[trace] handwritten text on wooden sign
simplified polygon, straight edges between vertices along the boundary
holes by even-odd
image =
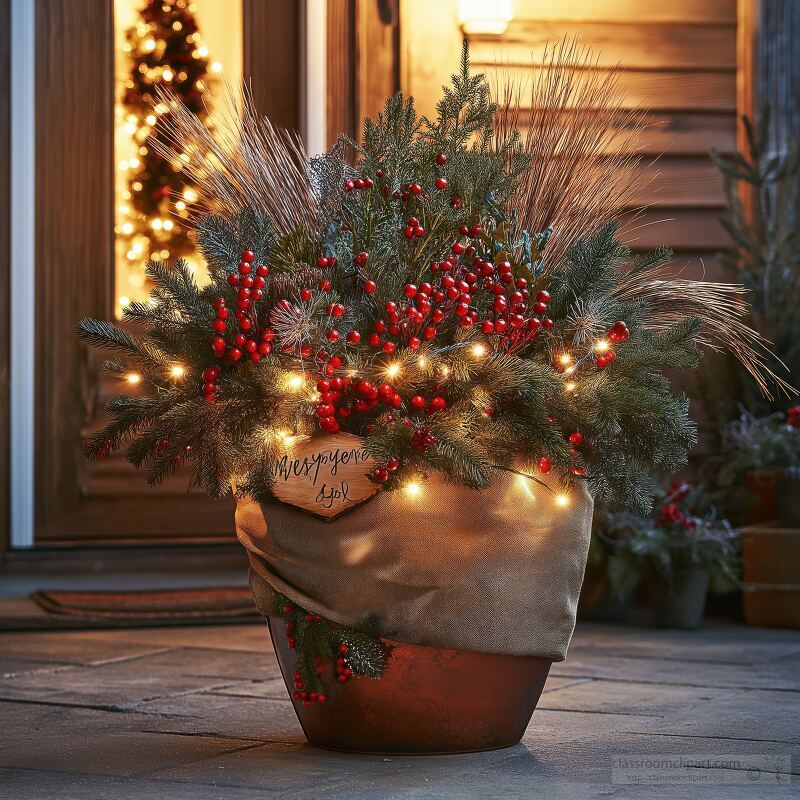
[[[315,437],[291,446],[277,462],[274,472],[273,493],[277,499],[327,518],[333,517],[373,496],[380,489],[379,485],[369,480],[367,475],[375,466],[375,461],[364,448],[361,440],[350,434],[341,433]]]

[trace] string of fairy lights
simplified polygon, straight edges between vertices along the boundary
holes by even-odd
[[[427,370],[438,357],[455,350],[463,350],[474,358],[482,358],[492,352],[486,345],[479,341],[459,343],[433,351],[424,356],[418,356],[407,362],[392,362],[384,367],[381,374],[390,379],[396,378],[405,368],[414,367]],[[576,360],[572,353],[564,351],[553,360],[563,379],[564,392],[574,393],[579,387],[573,375],[596,354],[608,353],[612,345],[606,338],[599,338]],[[563,509],[571,504],[568,493],[556,491],[533,475],[513,469],[500,468],[515,474],[520,487],[533,501],[536,497],[530,489],[530,483],[534,482],[542,486],[552,494],[554,504]],[[309,401],[314,401],[317,390],[309,384],[307,372],[289,368],[283,377],[284,390],[292,392],[307,392]],[[288,452],[297,444],[306,440],[308,436],[286,429],[269,429],[265,435],[265,441],[278,440]],[[417,498],[423,491],[423,480],[415,479],[405,483],[402,489],[411,498]],[[185,366],[175,363],[169,369],[169,377],[174,381],[181,381],[186,375]],[[447,378],[451,371],[451,366],[442,360],[435,367],[442,378]],[[140,373],[132,371],[124,376],[131,385],[138,385],[144,378]],[[348,370],[347,375],[352,378],[360,374],[355,370]],[[150,380],[151,384],[158,389],[167,389]]]

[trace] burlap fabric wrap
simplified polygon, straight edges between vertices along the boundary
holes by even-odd
[[[330,522],[278,501],[261,504],[246,499],[237,501],[236,534],[249,553],[251,589],[261,613],[270,614],[276,589],[307,610],[342,624],[359,627],[369,620],[387,637],[401,642],[483,652],[539,656],[563,661],[571,637],[589,544],[593,501],[583,481],[577,481],[568,507],[558,507],[549,491],[512,473],[498,472],[495,484],[481,493],[447,483],[438,476],[425,481],[423,493],[412,499],[404,491],[382,492]]]

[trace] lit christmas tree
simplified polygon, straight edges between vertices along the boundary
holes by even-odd
[[[138,264],[147,257],[171,258],[192,253],[195,248],[189,226],[181,222],[189,216],[189,208],[199,197],[199,187],[184,170],[181,159],[169,160],[158,154],[153,142],[164,139],[164,120],[170,113],[167,105],[158,101],[156,91],[159,86],[167,87],[206,124],[210,125],[206,96],[209,72],[219,72],[222,66],[216,62],[211,64],[195,18],[196,6],[186,0],[147,0],[135,25],[128,29],[124,48],[130,57],[130,69],[123,86],[120,101],[123,107],[125,132],[130,135],[134,145],[129,158],[121,160],[119,166],[127,172],[127,185],[117,211],[117,235],[124,239],[127,262]],[[145,281],[141,280],[142,292],[146,292]]]

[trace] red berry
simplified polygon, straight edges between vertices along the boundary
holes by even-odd
[[[415,395],[410,399],[410,403],[411,407],[415,409],[420,410],[424,409],[426,403],[425,398],[419,395]]]
[[[396,351],[396,347],[395,343],[390,341],[383,342],[382,349],[384,353],[391,354]]]
[[[408,298],[412,298],[416,296],[418,291],[417,287],[412,284],[406,284],[404,288],[404,295]]]
[[[546,304],[541,302],[536,302],[533,306],[534,313],[538,314],[542,314],[546,312],[547,308]]]
[[[583,442],[583,434],[579,432],[569,434],[568,438],[569,442],[574,446],[580,446]]]
[[[319,256],[316,261],[317,266],[321,268],[325,268],[329,266],[329,259],[324,256]]]
[[[446,409],[447,405],[445,398],[440,396],[437,396],[432,399],[430,403],[430,410],[434,412],[441,411]]]
[[[333,287],[332,283],[326,279],[322,279],[319,284],[321,291],[330,291]]]
[[[264,278],[268,276],[269,272],[269,268],[265,265],[261,265],[257,267],[256,273],[258,277]]]
[[[386,469],[378,468],[373,470],[371,474],[374,480],[380,483],[383,483],[387,481],[389,477],[389,473]]]
[[[359,344],[361,340],[361,335],[357,330],[352,330],[347,333],[346,337],[346,341],[350,344],[355,345]]]
[[[372,280],[368,280],[364,283],[363,287],[364,293],[371,294],[375,292],[377,288],[377,284]]]
[[[429,340],[435,338],[437,332],[435,327],[431,326],[426,326],[423,331],[423,337]]]
[[[310,289],[305,288],[300,290],[300,299],[305,302],[309,301],[312,297],[312,293]]]
[[[545,474],[551,471],[552,468],[550,459],[546,458],[543,458],[538,461],[538,467],[539,471]]]
[[[227,280],[228,284],[233,287],[238,286],[239,282],[239,276],[234,273],[229,273]]]
[[[544,328],[548,330],[552,330],[553,329],[555,324],[552,319],[546,318],[542,320],[542,324]]]
[[[253,252],[249,250],[245,250],[241,255],[241,259],[243,262],[250,263],[254,260],[255,256]]]
[[[218,332],[224,332],[226,329],[226,323],[223,319],[218,319],[213,321],[213,329]]]
[[[447,156],[443,153],[440,152],[436,157],[436,161],[439,166],[443,166],[447,161]]]
[[[421,185],[417,183],[412,183],[409,188],[412,193],[417,196],[421,194],[423,190]]]
[[[550,294],[545,290],[539,291],[536,297],[536,301],[545,304],[549,303],[551,298]]]
[[[334,343],[338,341],[340,337],[340,333],[333,329],[327,331],[326,337],[329,342]]]
[[[443,177],[438,177],[435,182],[437,189],[444,190],[448,185],[448,180]]]

